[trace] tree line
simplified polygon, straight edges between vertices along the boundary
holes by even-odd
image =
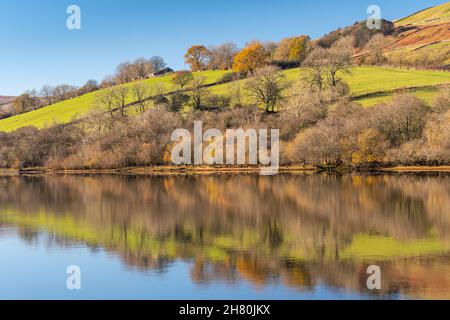
[[[164,68],[167,66],[163,58],[155,56],[149,59],[139,58],[132,62],[126,62],[122,63],[117,67],[114,75],[107,76],[99,83],[95,80],[89,80],[81,87],[65,84],[53,86],[48,85],[44,85],[39,91],[35,89],[27,91],[18,97],[13,102],[13,109],[10,115],[15,115],[36,110],[43,107],[90,93],[99,90],[134,81],[149,78],[151,74]]]

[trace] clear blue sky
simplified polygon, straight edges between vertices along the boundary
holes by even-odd
[[[80,85],[90,78],[101,80],[105,75],[113,73],[116,66],[123,61],[156,55],[164,57],[170,66],[176,69],[184,68],[183,54],[191,44],[217,44],[230,40],[242,46],[250,40],[279,40],[284,37],[299,34],[306,34],[316,38],[330,31],[367,18],[366,10],[369,5],[376,4],[381,7],[383,18],[393,20],[430,6],[441,4],[446,0],[247,0],[104,0],[15,0],[0,2],[0,95],[17,95],[28,89],[39,88],[45,84],[54,85],[64,83]],[[82,29],[78,31],[66,29],[67,7],[72,4],[80,6],[82,13]]]

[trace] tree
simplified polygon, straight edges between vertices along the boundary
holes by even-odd
[[[103,109],[108,112],[111,116],[111,118],[114,117],[115,106],[115,102],[114,98],[113,89],[109,88],[101,91],[97,93],[96,98],[97,103],[100,108]]]
[[[190,82],[194,79],[193,74],[189,71],[179,71],[175,73],[172,79],[172,83],[175,85],[180,86],[181,90],[182,89]]]
[[[321,47],[315,47],[303,63],[307,68],[308,73],[307,80],[311,85],[317,87],[320,91],[327,85],[330,87],[335,88],[342,81],[339,77],[339,73],[349,73],[352,64],[353,46],[353,39],[351,37],[347,37],[341,39],[332,45],[328,50]]]
[[[118,83],[127,83],[132,81],[137,78],[138,78],[138,72],[135,65],[130,63],[131,62],[124,62],[119,65],[116,70],[116,78]]]
[[[121,87],[115,88],[112,92],[113,96],[113,100],[115,108],[120,111],[119,112],[121,117],[125,117],[126,115],[127,99],[129,92],[129,91],[128,87],[122,86]]]
[[[280,43],[276,51],[275,52],[274,59],[278,61],[285,61],[300,62],[304,60],[306,53],[308,44],[311,39],[307,36],[302,36],[304,35],[296,37],[283,39]]]
[[[230,70],[233,66],[233,62],[234,58],[238,51],[236,44],[232,43],[225,43],[217,47],[213,47],[209,49],[210,59],[209,68],[214,70],[218,69],[223,70]]]
[[[167,65],[165,61],[162,57],[158,56],[154,56],[150,58],[148,62],[152,71],[155,72],[165,68]]]
[[[53,104],[53,87],[52,87],[48,85],[44,85],[41,90],[40,92],[40,96],[44,99],[46,105],[50,105]]]
[[[272,66],[271,66],[260,69],[258,69],[254,77],[249,80],[246,85],[246,88],[257,101],[259,103],[263,103],[265,107],[265,112],[276,112],[276,109],[280,101],[284,99],[283,91],[287,89],[288,85],[285,80],[285,76],[280,70]]]
[[[97,98],[97,103],[113,117],[115,111],[119,111],[121,117],[126,117],[127,98],[129,93],[129,89],[124,86],[117,88],[112,88],[104,90],[98,93]]]
[[[132,79],[130,80],[133,80],[133,78],[143,79],[147,78],[148,74],[149,74],[154,71],[153,70],[149,62],[144,58],[139,58],[134,61],[134,63],[130,68],[130,72],[131,70],[133,74],[131,75]]]
[[[205,78],[201,77],[197,77],[192,80],[192,84],[190,92],[190,96],[193,106],[194,109],[200,109],[203,107],[203,103],[204,101],[209,95],[210,94],[207,88],[204,87]]]
[[[100,88],[104,89],[107,88],[114,86],[117,84],[116,79],[117,78],[112,75],[109,75],[104,77],[100,84]]]
[[[384,48],[386,47],[387,43],[386,37],[383,34],[379,33],[373,36],[367,44],[366,47],[369,51],[370,49],[370,54],[372,61],[375,65],[380,65],[384,62],[385,58],[384,53]]]
[[[339,71],[340,72],[347,74],[351,73],[349,68],[352,64],[353,49],[354,39],[351,37],[344,37],[337,41],[328,51],[327,79],[328,85],[331,87],[336,87],[341,80],[338,75]]]
[[[264,42],[264,46],[268,56],[268,60],[271,61],[275,60],[275,58],[276,52],[278,48],[278,44],[275,42],[270,41],[265,43]]]
[[[79,94],[81,95],[89,93],[96,91],[100,88],[96,80],[88,80],[79,90]]]
[[[18,114],[27,112],[32,111],[37,109],[41,106],[40,101],[35,90],[34,90],[27,92],[18,97],[13,101],[13,105],[14,111]]]
[[[307,59],[305,60],[304,65],[308,74],[305,78],[310,85],[310,86],[315,87],[321,90],[324,88],[325,84],[324,69],[325,71],[328,63],[328,50],[321,47],[316,47],[309,55]]]
[[[300,61],[304,60],[307,48],[308,42],[309,44],[310,38],[307,36],[298,36],[300,37],[295,37],[290,40],[289,45],[289,53],[288,60],[291,61]]]
[[[257,68],[263,67],[267,64],[268,60],[268,54],[265,48],[261,43],[257,42],[253,42],[236,55],[234,59],[233,68],[234,72],[249,73],[254,74]]]
[[[145,112],[148,108],[148,107],[151,103],[151,98],[153,94],[153,90],[148,86],[144,84],[140,83],[134,85],[131,89],[133,97],[133,101],[136,103],[139,108],[140,112]]]
[[[208,64],[208,62],[210,55],[209,51],[205,46],[199,45],[195,45],[191,47],[190,47],[184,57],[185,57],[185,63],[189,65],[192,71],[198,71],[205,70]]]
[[[173,94],[168,96],[164,104],[169,112],[178,112],[189,102],[190,98],[190,96],[185,93],[175,93]]]

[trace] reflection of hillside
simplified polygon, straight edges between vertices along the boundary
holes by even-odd
[[[153,178],[112,176],[90,177],[44,177],[24,178],[16,177],[0,178],[0,223],[20,227],[21,237],[31,242],[38,229],[47,231],[62,241],[79,241],[119,253],[128,265],[146,269],[163,270],[172,260],[181,259],[193,262],[191,278],[200,284],[219,279],[231,282],[243,277],[258,286],[280,280],[295,288],[312,289],[320,280],[339,287],[364,291],[364,270],[369,262],[382,262],[393,276],[384,291],[392,293],[410,293],[430,297],[450,287],[446,273],[441,271],[449,266],[449,261],[438,258],[450,254],[450,180],[448,176],[391,176],[282,175],[270,178],[249,175],[243,176],[170,177]],[[417,268],[406,268],[399,258],[406,259],[409,265]],[[407,275],[399,276],[400,271],[407,269]],[[436,276],[425,276],[428,270]],[[420,285],[421,281],[432,287]]]

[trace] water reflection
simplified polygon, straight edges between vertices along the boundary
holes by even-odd
[[[38,237],[39,232],[45,232],[55,244],[69,248],[82,244],[91,248],[101,248],[119,255],[128,268],[165,272],[172,263],[181,260],[190,263],[190,280],[200,285],[210,285],[220,281],[232,282],[248,281],[258,288],[275,282],[300,291],[311,290],[322,283],[354,292],[381,295],[400,294],[415,298],[450,298],[450,176],[446,175],[332,175],[300,174],[263,177],[250,175],[236,176],[192,176],[158,177],[121,176],[7,177],[0,178],[0,226],[17,228],[20,238],[31,245]],[[383,271],[382,291],[377,293],[368,292],[366,285],[366,268],[372,264],[380,265]]]

